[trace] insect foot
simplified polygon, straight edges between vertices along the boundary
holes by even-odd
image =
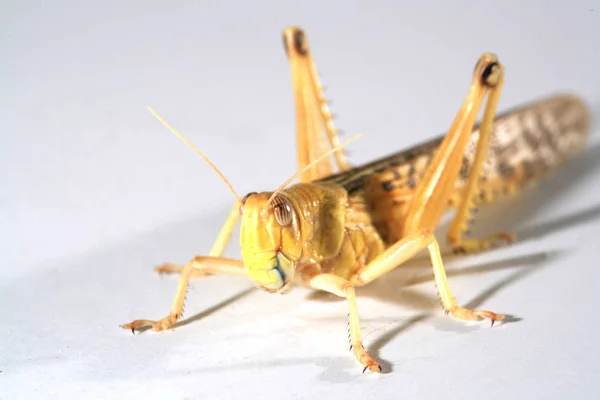
[[[147,327],[151,327],[153,331],[160,331],[168,329],[173,325],[174,325],[178,317],[173,314],[158,321],[144,320],[136,320],[130,323],[122,325],[120,326],[124,329],[132,330],[132,333],[135,333],[135,329],[136,330]]]
[[[160,275],[179,274],[183,271],[183,267],[181,266],[169,263],[166,263],[161,265],[154,268],[155,272],[159,274]]]
[[[504,320],[504,315],[495,313],[491,311],[485,310],[471,310],[466,308],[458,307],[454,307],[456,308],[447,311],[454,317],[458,319],[470,321],[474,321],[482,319],[487,319],[491,320],[492,327],[496,321]]]
[[[371,361],[367,363],[363,369],[363,374],[368,368],[370,371],[377,372],[382,372],[382,369],[380,365],[374,361],[371,360]]]
[[[478,240],[474,239],[470,239],[458,241],[451,241],[454,254],[471,254],[491,249],[491,248],[500,246],[499,241],[508,244],[513,243],[517,238],[512,234],[504,232],[500,232],[486,238]]]
[[[382,372],[381,366],[370,357],[362,345],[363,344],[357,344],[352,346],[352,350],[356,358],[363,367],[363,374],[367,369],[374,372]]]
[[[154,268],[155,272],[160,276],[166,275],[181,274],[185,268],[183,266],[170,263],[166,263],[161,265]],[[195,268],[190,277],[196,278],[209,276],[211,275],[209,272],[197,269]]]

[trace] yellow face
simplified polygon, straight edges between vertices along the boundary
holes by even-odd
[[[296,263],[302,255],[299,223],[296,212],[291,202],[284,192],[280,192],[265,210],[265,205],[271,194],[267,193],[252,193],[244,197],[241,208],[242,215],[241,220],[240,244],[242,251],[242,258],[249,277],[261,288],[270,292],[285,292],[291,289],[294,277]]]

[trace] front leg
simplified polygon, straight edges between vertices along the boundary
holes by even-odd
[[[245,269],[242,261],[238,260],[220,257],[203,257],[197,256],[187,263],[183,268],[174,300],[169,315],[157,321],[141,319],[122,325],[122,328],[134,331],[144,327],[150,327],[155,331],[160,331],[168,329],[172,327],[182,315],[182,312],[189,282],[193,272],[198,271],[204,274],[245,275]]]
[[[236,201],[230,211],[226,220],[209,253],[209,256],[216,257],[222,256],[231,237],[237,223],[240,217],[240,202]],[[155,271],[160,275],[169,274],[183,273],[185,266],[183,266],[171,263],[166,263],[159,266],[155,267]],[[210,274],[206,269],[200,270],[194,269],[191,275],[191,278],[203,277]],[[233,274],[238,276],[238,273]]]
[[[325,291],[347,299],[349,307],[349,324],[350,342],[353,353],[360,364],[364,367],[363,372],[368,369],[372,371],[381,372],[381,368],[379,364],[372,359],[363,347],[362,341],[354,286],[347,280],[332,274],[319,274],[310,279],[310,286],[315,289]]]

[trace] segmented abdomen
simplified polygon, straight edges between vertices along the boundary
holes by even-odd
[[[490,147],[483,170],[483,180],[510,182],[519,185],[533,183],[553,171],[567,161],[583,151],[590,131],[590,116],[586,105],[577,97],[570,95],[558,95],[548,99],[511,111],[498,118],[494,125],[494,130],[490,140]],[[474,157],[479,132],[476,128],[465,153],[465,166],[461,172],[461,182],[465,183],[467,172]]]
[[[590,130],[590,116],[586,105],[577,97],[570,95],[558,95],[502,113],[495,120],[486,161],[483,166],[482,183],[489,181],[524,184],[538,180],[581,152],[585,146]],[[393,192],[403,188],[409,192],[416,187],[443,138],[441,136],[430,141],[342,173],[326,177],[322,181],[338,183],[343,186],[352,194],[362,191],[367,187],[367,181],[380,181],[383,192]],[[464,155],[463,165],[456,183],[457,190],[466,183],[477,145],[480,127],[476,125]]]
[[[472,204],[490,203],[502,195],[516,194],[521,188],[538,182],[569,160],[583,151],[590,131],[591,119],[588,109],[584,102],[576,96],[561,94],[502,113],[495,119],[494,128],[479,184]],[[343,185],[357,204],[365,202],[375,224],[379,227],[384,240],[395,240],[392,234],[389,238],[381,224],[398,224],[402,218],[417,186],[443,138],[442,136],[428,142],[339,174],[333,175],[321,180]],[[465,151],[462,167],[455,184],[455,191],[447,207],[455,206],[460,199],[468,178],[478,142],[479,128],[477,124]]]

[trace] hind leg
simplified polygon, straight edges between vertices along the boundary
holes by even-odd
[[[332,116],[325,98],[316,67],[309,49],[308,40],[304,31],[297,27],[291,27],[284,31],[283,38],[291,69],[293,94],[296,117],[296,133],[298,170],[302,169],[330,149],[340,147],[338,131],[334,125]],[[327,157],[300,175],[300,182],[310,182],[334,173],[333,164]],[[338,170],[342,171],[351,168],[343,151],[338,151],[333,154]]]
[[[501,76],[493,91],[491,91],[479,131],[477,146],[466,187],[449,230],[448,235],[449,241],[455,252],[470,253],[489,249],[500,240],[509,243],[515,240],[514,235],[505,232],[501,232],[482,239],[464,239],[462,234],[466,231],[468,222],[471,217],[471,209],[474,205],[474,197],[477,193],[478,185],[482,170],[488,151],[490,138],[493,132],[493,125],[495,113],[503,84],[503,80]]]
[[[445,211],[459,173],[465,151],[477,116],[487,94],[490,98],[485,108],[485,121],[493,121],[504,74],[503,68],[494,54],[484,54],[477,63],[468,95],[451,126],[424,174],[423,178],[416,189],[402,228],[403,238],[366,266],[358,270],[352,283],[362,284],[367,283],[383,275],[425,248],[429,250],[438,291],[445,311],[460,319],[469,320],[487,317],[493,321],[502,319],[502,316],[486,310],[471,310],[458,306],[450,289],[438,244],[433,234]],[[486,122],[484,129],[491,130],[491,122]]]

